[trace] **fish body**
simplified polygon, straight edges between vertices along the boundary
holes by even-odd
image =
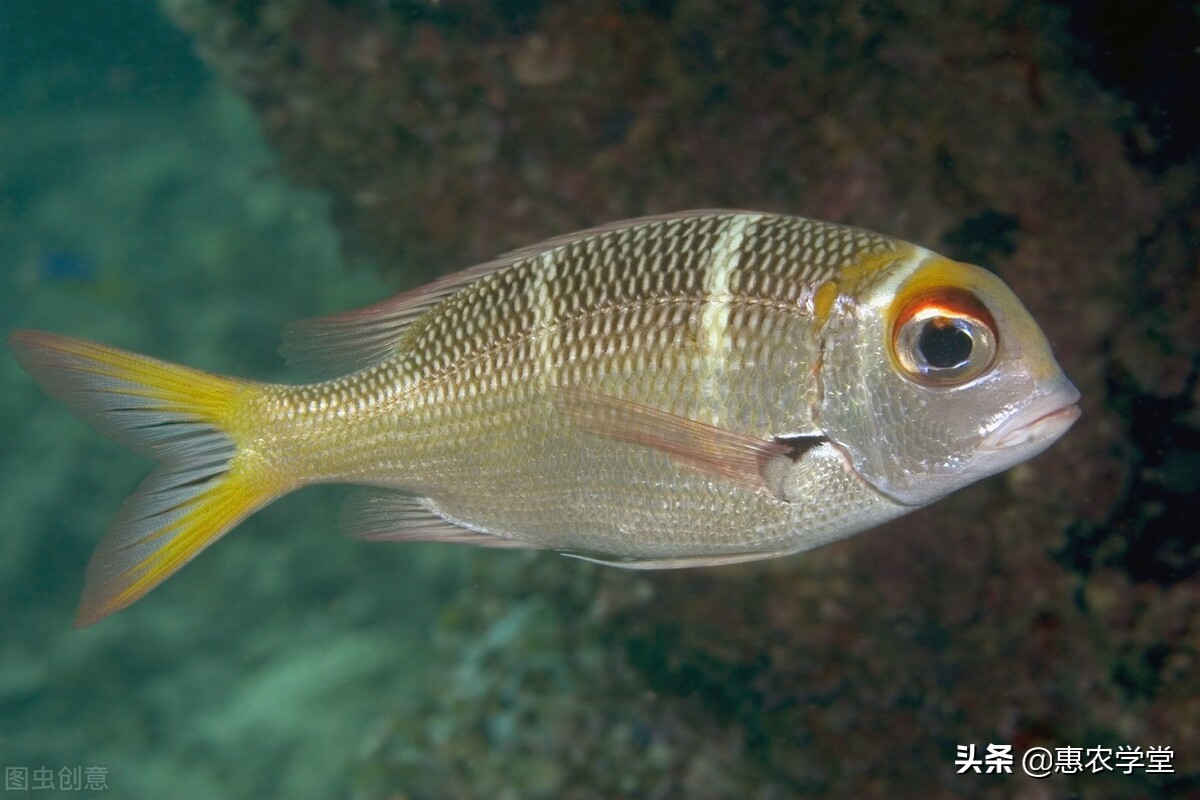
[[[344,521],[351,534],[371,539],[460,541],[495,546],[548,548],[618,566],[659,568],[732,563],[798,552],[859,532],[1033,456],[1057,439],[1078,416],[1078,393],[1062,373],[1036,323],[998,277],[907,243],[866,231],[789,216],[731,211],[699,211],[618,223],[531,247],[365,309],[296,324],[287,338],[292,358],[342,374],[313,384],[281,385],[226,378],[54,334],[16,331],[9,342],[17,358],[46,388],[99,428],[160,463],[120,512],[90,564],[78,622],[91,623],[137,599],[255,509],[306,484],[347,483],[371,487],[349,504]]]

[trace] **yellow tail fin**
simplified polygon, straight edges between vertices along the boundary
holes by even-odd
[[[37,331],[15,331],[8,340],[15,358],[45,389],[98,429],[139,453],[159,463],[134,494],[126,500],[90,561],[75,625],[87,626],[139,599],[250,514],[283,493],[284,487],[240,453],[234,422],[245,418],[246,399],[262,389],[260,384],[223,377],[85,341]]]

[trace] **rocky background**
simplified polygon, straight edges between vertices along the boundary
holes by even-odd
[[[250,102],[293,181],[329,193],[348,254],[407,285],[528,242],[613,219],[690,207],[729,206],[788,211],[885,231],[996,270],[1030,306],[1083,395],[1083,420],[1048,455],[875,532],[806,556],[764,566],[648,575],[581,569],[540,558],[509,571],[489,570],[455,596],[439,627],[443,659],[457,662],[423,704],[398,712],[355,767],[354,797],[575,797],[1001,796],[1178,797],[1200,794],[1200,543],[1194,522],[1200,475],[1200,278],[1196,258],[1200,207],[1195,156],[1198,19],[1185,4],[1164,4],[1131,22],[1117,3],[965,2],[928,3],[681,0],[488,3],[478,0],[164,0],[173,19],[199,41],[205,61]],[[1032,746],[1167,745],[1175,750],[1175,774],[1056,774],[1047,780],[954,774],[956,744]]]

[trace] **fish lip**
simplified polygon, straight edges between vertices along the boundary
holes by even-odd
[[[1005,420],[994,430],[986,436],[981,444],[981,450],[997,451],[1035,442],[1052,442],[1061,436],[1081,416],[1081,410],[1077,404],[1081,394],[1071,385],[1066,389],[1046,396],[1022,412]]]

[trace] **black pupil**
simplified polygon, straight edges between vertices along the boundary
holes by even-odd
[[[942,369],[956,367],[967,361],[971,354],[973,344],[971,336],[950,318],[936,318],[929,321],[922,329],[918,342],[918,348],[923,359],[930,367]]]

